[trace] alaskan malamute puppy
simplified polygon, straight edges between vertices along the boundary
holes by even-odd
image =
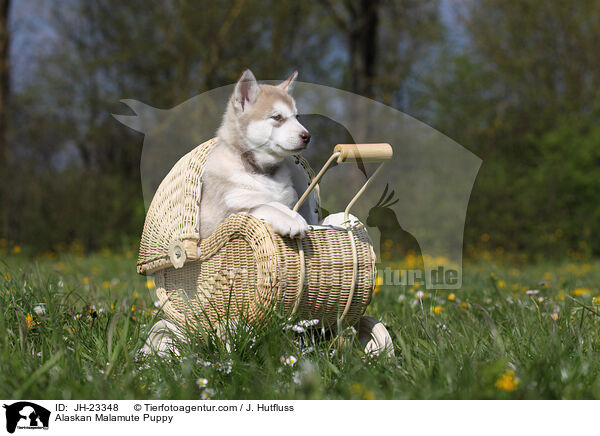
[[[308,179],[302,168],[296,164],[293,156],[306,148],[312,136],[296,119],[297,111],[295,102],[289,93],[293,87],[297,72],[277,86],[258,84],[251,70],[245,70],[236,85],[224,115],[222,124],[217,133],[218,141],[211,152],[205,168],[200,209],[200,238],[207,238],[229,215],[237,213],[248,213],[270,224],[275,232],[284,236],[297,237],[304,236],[309,224],[317,224],[314,198],[309,198],[298,213],[290,210],[308,185]]]

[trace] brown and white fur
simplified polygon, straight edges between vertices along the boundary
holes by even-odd
[[[309,225],[317,223],[314,198],[309,199],[298,213],[291,210],[299,196],[307,187],[307,177],[303,169],[296,164],[293,156],[306,148],[310,139],[310,133],[298,121],[295,101],[289,93],[293,87],[297,72],[277,86],[258,84],[251,70],[245,70],[236,84],[217,134],[218,140],[207,161],[203,178],[203,192],[201,202],[200,233],[202,238],[209,236],[223,220],[234,213],[248,213],[268,223],[277,234],[293,237],[304,237]]]

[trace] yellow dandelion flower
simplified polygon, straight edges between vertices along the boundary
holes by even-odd
[[[13,255],[14,254],[17,254],[21,252],[21,247],[19,245],[15,245],[12,250]]]
[[[511,392],[517,389],[519,384],[518,380],[515,376],[514,370],[507,370],[496,380],[495,385],[496,389]]]
[[[136,309],[136,307],[137,306],[133,305],[131,307],[131,312],[134,313]]]
[[[445,309],[443,306],[439,305],[433,307],[432,311],[437,315],[441,314]]]
[[[154,289],[155,287],[155,283],[154,279],[148,279],[145,285],[147,289]]]
[[[82,279],[83,284],[87,285],[88,283],[89,285],[89,276],[88,278],[87,276]]]
[[[468,303],[464,301],[462,302],[461,302],[460,306],[462,307],[460,308],[466,309],[468,307]]]
[[[9,281],[11,277],[11,276],[9,272],[5,272],[7,273],[4,273],[4,277],[5,281]]]
[[[501,279],[497,281],[497,285],[499,289],[504,289],[506,287],[506,283],[502,280]]]
[[[577,288],[573,290],[572,293],[575,296],[586,296],[591,294],[591,289],[587,288]]]
[[[355,382],[349,387],[350,392],[355,393],[359,393],[363,392],[364,388],[361,383]]]
[[[33,327],[37,324],[36,323],[33,319],[33,315],[30,313],[28,313],[25,318],[27,325],[29,328]]]
[[[597,296],[593,298],[592,303],[596,304],[600,304],[600,296]]]
[[[138,299],[139,298],[139,294],[140,293],[136,292],[134,294],[134,299]]]
[[[369,390],[365,390],[364,394],[363,395],[363,399],[366,400],[375,400],[376,398],[373,392]]]
[[[490,239],[490,235],[486,233],[485,233],[481,235],[480,240],[483,242],[488,242]]]
[[[110,282],[109,282],[105,280],[105,281],[102,282],[102,287],[106,289],[110,287]]]
[[[373,293],[375,294],[380,292],[380,288],[377,286],[373,289]]]
[[[514,284],[513,284],[511,288],[512,288],[513,291],[518,291],[521,287],[521,285],[517,283],[516,283]]]
[[[448,301],[454,302],[456,299],[456,295],[454,293],[450,293],[448,296]]]

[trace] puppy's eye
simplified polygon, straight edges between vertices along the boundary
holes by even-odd
[[[277,121],[280,121],[284,118],[279,114],[272,116],[271,118]]]

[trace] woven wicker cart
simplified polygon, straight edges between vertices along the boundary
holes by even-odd
[[[148,209],[141,241],[137,269],[140,274],[154,276],[156,294],[168,320],[178,325],[213,329],[227,321],[242,317],[251,322],[259,322],[272,311],[308,320],[318,320],[321,327],[359,326],[359,338],[367,351],[393,353],[391,339],[384,326],[376,320],[363,315],[371,299],[376,277],[375,254],[365,226],[349,214],[349,210],[393,152],[388,144],[340,144],[321,171],[315,176],[306,161],[298,155],[297,161],[306,171],[311,183],[294,208],[297,211],[313,190],[319,211],[318,182],[333,161],[375,160],[384,162],[351,201],[338,224],[312,226],[303,239],[293,239],[275,234],[269,225],[248,214],[230,215],[208,238],[199,239],[199,206],[202,193],[203,170],[208,156],[217,141],[213,139],[200,145],[180,159],[161,183]]]

